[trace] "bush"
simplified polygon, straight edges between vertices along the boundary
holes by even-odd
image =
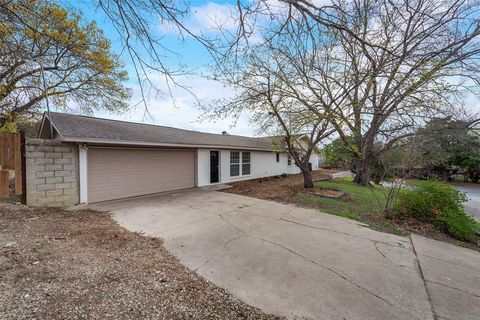
[[[443,230],[446,231],[454,237],[463,240],[473,241],[475,237],[475,233],[480,230],[480,224],[474,219],[465,213],[463,208],[463,204],[467,199],[466,195],[460,192],[454,188],[442,182],[436,181],[419,181],[412,185],[410,189],[405,189],[400,192],[396,208],[397,213],[401,216],[410,216],[420,221],[432,223]]]

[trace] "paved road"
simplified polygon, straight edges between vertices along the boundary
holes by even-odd
[[[469,199],[464,205],[465,211],[480,220],[480,184],[468,184],[455,184],[455,187],[462,192],[466,193]]]
[[[406,238],[374,231],[357,222],[307,209],[227,193],[193,190],[156,196],[101,204],[93,207],[113,211],[116,220],[127,229],[163,238],[167,248],[187,266],[215,284],[228,290],[242,300],[267,312],[283,315],[289,318],[302,317],[309,319],[395,319],[477,319],[480,312],[480,253],[420,237]]]

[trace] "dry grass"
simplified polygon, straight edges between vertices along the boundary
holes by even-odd
[[[117,225],[107,213],[84,210],[72,212],[59,209],[31,209],[21,206],[5,205],[0,207],[0,319],[277,319],[237,300],[223,290],[206,281],[179,263],[163,246],[162,241],[129,232]]]

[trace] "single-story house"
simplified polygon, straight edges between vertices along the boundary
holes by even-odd
[[[27,144],[27,203],[34,205],[71,205],[79,203],[91,203],[182,189],[228,183],[242,180],[286,174],[292,174],[301,172],[286,151],[278,146],[279,137],[262,137],[258,138],[224,134],[213,134],[162,126],[128,122],[60,113],[44,114],[37,139],[31,139]],[[321,156],[315,152],[311,158],[312,171],[320,167]]]

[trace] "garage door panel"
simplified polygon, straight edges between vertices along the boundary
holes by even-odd
[[[194,151],[188,150],[145,150],[137,149],[133,150],[117,149],[89,149],[88,156],[88,194],[90,203],[168,191],[194,187],[195,180],[194,175]]]

